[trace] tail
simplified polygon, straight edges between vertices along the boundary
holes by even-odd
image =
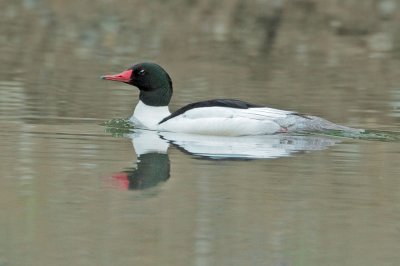
[[[290,125],[285,126],[289,132],[319,132],[336,131],[340,131],[353,134],[362,133],[366,131],[363,129],[358,129],[340,125],[334,123],[322,118],[315,116],[305,115],[299,114],[295,114],[290,116],[289,121],[286,119],[285,123],[290,122]]]

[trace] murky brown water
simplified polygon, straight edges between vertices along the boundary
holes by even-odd
[[[175,93],[171,110],[194,101],[219,97],[236,98],[273,107],[315,114],[345,125],[374,129],[398,131],[400,124],[400,42],[399,29],[400,5],[395,1],[327,1],[324,6],[316,1],[169,1],[91,1],[3,0],[0,4],[0,259],[0,265],[298,265],[400,265],[400,226],[400,143],[314,136],[269,136],[250,138],[207,138],[170,134],[161,136],[138,131],[118,138],[99,124],[109,119],[130,117],[139,92],[129,86],[101,81],[99,75],[122,70],[135,62],[150,60],[162,64],[173,77]]]

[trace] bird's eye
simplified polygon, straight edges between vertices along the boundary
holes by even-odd
[[[146,74],[146,71],[144,69],[140,69],[137,73],[138,75],[142,76]]]

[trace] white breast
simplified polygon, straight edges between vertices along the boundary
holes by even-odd
[[[135,108],[134,113],[130,119],[131,123],[132,121],[136,127],[157,130],[158,126],[158,123],[164,118],[170,115],[169,111],[168,106],[162,106],[158,107],[150,106],[145,104],[141,101],[139,101]]]

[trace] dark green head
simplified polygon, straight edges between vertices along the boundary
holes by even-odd
[[[117,81],[132,85],[137,87],[140,91],[140,100],[147,105],[154,106],[167,106],[171,99],[173,90],[171,78],[165,70],[157,64],[145,62],[133,65],[132,67],[118,74],[114,75],[108,75],[102,76],[102,79]]]

